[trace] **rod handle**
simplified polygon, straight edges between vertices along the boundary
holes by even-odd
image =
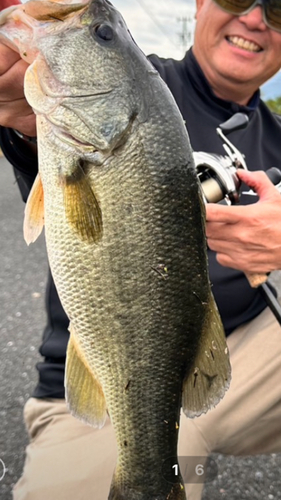
[[[246,276],[252,288],[256,288],[262,284],[266,282],[268,277],[267,274],[250,273],[246,273]]]

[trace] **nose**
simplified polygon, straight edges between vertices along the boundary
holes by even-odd
[[[239,20],[246,25],[249,30],[254,30],[265,31],[267,28],[263,18],[263,11],[261,6],[256,6],[247,14],[239,16]]]

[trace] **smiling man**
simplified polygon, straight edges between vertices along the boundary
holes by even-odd
[[[229,391],[216,408],[195,420],[181,419],[179,455],[189,457],[206,457],[211,451],[236,455],[281,452],[281,404],[280,391],[281,369],[281,327],[266,306],[258,290],[251,288],[244,273],[266,273],[281,268],[281,231],[280,227],[281,197],[263,172],[274,166],[281,168],[281,117],[272,114],[260,98],[259,87],[281,68],[281,0],[197,0],[197,22],[194,45],[182,61],[160,59],[154,55],[149,57],[170,88],[186,122],[193,150],[225,155],[225,151],[215,129],[238,111],[248,114],[249,122],[247,128],[231,134],[230,139],[245,156],[249,171],[240,173],[241,180],[257,192],[260,201],[253,203],[253,196],[242,195],[240,205],[232,207],[213,204],[207,204],[207,230],[210,277],[227,336],[232,366],[232,381]],[[63,383],[65,352],[68,339],[68,321],[61,306],[50,275],[47,291],[47,303],[48,324],[44,333],[44,341],[40,351],[45,360],[38,365],[39,381],[32,397],[25,406],[25,420],[33,443],[27,447],[27,458],[23,475],[14,490],[14,500],[48,500],[52,497],[58,500],[106,500],[115,463],[115,449],[113,431],[108,423],[101,431],[83,425],[69,414],[65,404]],[[37,172],[37,157],[29,137],[35,133],[35,118],[24,98],[23,89],[23,76],[26,65],[8,46],[0,45],[0,141],[4,153],[13,165],[25,200]],[[192,483],[185,476],[188,500],[200,500],[202,490],[202,477],[194,475]],[[195,468],[203,461],[195,458],[187,462]]]
[[[255,91],[278,71],[281,65],[280,32],[270,28],[265,22],[267,18],[265,13],[270,7],[278,20],[278,11],[280,18],[281,4],[280,0],[265,0],[264,7],[260,6],[255,1],[255,7],[246,14],[233,16],[227,9],[235,11],[235,2],[238,6],[236,10],[244,9],[254,3],[249,0],[232,2],[227,0],[220,0],[216,2],[212,0],[197,0],[197,22],[193,52],[197,60],[216,95],[224,99],[231,100],[241,104],[247,104]],[[280,31],[280,19],[278,27],[278,22],[272,22],[272,26],[277,26]],[[224,6],[224,11],[220,6]]]

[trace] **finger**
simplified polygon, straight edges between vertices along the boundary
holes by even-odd
[[[214,240],[215,241],[229,242],[229,244],[244,242],[244,238],[240,236],[240,231],[234,231],[233,228],[237,226],[221,224],[213,223],[208,223],[206,230],[206,234],[208,241]]]
[[[9,117],[11,116],[2,117],[0,113],[0,122],[1,126],[15,129],[24,134],[31,137],[35,137],[37,135],[36,128],[36,119],[33,111],[31,114],[27,114],[23,116],[15,117]]]
[[[243,208],[245,211],[245,207],[230,206],[226,206],[218,204],[208,203],[210,204],[206,204],[206,222],[212,222],[223,223],[234,224],[238,223],[243,215]]]
[[[229,254],[233,253],[233,245],[231,242],[222,240],[218,240],[213,238],[208,238],[207,240],[208,246],[210,249],[218,253]],[[239,252],[240,250],[239,246],[236,243],[236,252]]]
[[[217,253],[216,258],[220,265],[231,268],[239,270],[247,274],[266,274],[270,272],[275,269],[275,268],[270,265],[271,264],[263,260],[257,259],[253,254],[253,258],[249,259],[245,259],[244,255]]]
[[[20,60],[10,67],[0,78],[0,101],[2,102],[13,101],[20,98],[24,98],[24,92],[23,87],[24,77],[26,70],[28,66],[24,61]]]
[[[32,110],[31,114],[21,117],[11,123],[10,128],[14,128],[20,132],[26,135],[31,137],[35,137],[37,134],[36,123],[36,119],[35,115]]]
[[[221,265],[225,267],[226,267],[239,270],[243,272],[249,271],[249,267],[248,262],[244,269],[243,262],[243,260],[238,258],[235,256],[227,254],[221,252],[217,252],[219,253],[216,253],[216,259],[219,263]]]
[[[264,247],[264,243],[263,239],[264,233],[264,228],[260,229],[260,224],[257,225],[255,220],[251,221],[248,221],[247,224],[242,223],[232,224],[228,224],[212,222],[208,222],[206,225],[206,235],[209,240],[219,240],[223,242],[229,242],[230,245],[237,244],[260,248],[261,247],[260,242],[262,242],[262,247]],[[253,225],[250,225],[252,221]]]
[[[227,226],[223,223],[211,222],[207,222],[206,225],[206,234],[207,238],[211,238],[216,239],[220,238],[220,239],[225,235],[225,231],[227,228]]]
[[[261,252],[268,251],[265,242],[249,238],[247,234],[241,237],[239,233],[232,238],[232,236],[230,232],[228,238],[217,239],[214,237],[208,237],[207,240],[209,248],[217,252],[230,253],[234,253],[238,251],[249,252]]]
[[[32,113],[33,114],[32,108],[30,107],[24,97],[20,99],[20,98],[13,101],[5,103],[5,106],[0,103],[0,107],[1,125],[5,126],[7,126],[2,123],[3,120],[7,120],[9,116],[17,118],[22,116],[26,116]]]
[[[226,254],[222,252],[217,252],[216,255],[216,259],[219,263],[222,266],[243,271],[243,264],[240,258],[237,263],[237,261],[233,259],[232,255]]]
[[[278,198],[280,195],[264,171],[258,171],[252,172],[240,169],[238,169],[237,174],[241,181],[242,181],[246,184],[252,189],[256,192],[260,199],[260,201],[265,201],[272,198],[272,196]]]
[[[3,43],[1,41],[0,48],[0,76],[5,74],[15,63],[21,59],[19,54]]]
[[[23,98],[10,103],[6,103],[4,107],[0,102],[0,125],[4,127],[14,128],[25,134],[29,136],[36,136],[36,118],[33,112],[31,107],[27,104],[26,100]]]

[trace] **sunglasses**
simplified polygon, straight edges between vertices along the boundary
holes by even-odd
[[[214,0],[216,4],[228,13],[239,16],[247,14],[254,8],[259,5],[263,7],[263,18],[264,22],[269,28],[279,32],[281,32],[281,0]]]

